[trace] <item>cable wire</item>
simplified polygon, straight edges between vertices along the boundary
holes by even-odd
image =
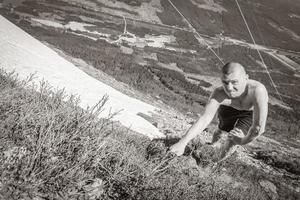
[[[172,2],[171,0],[168,0],[169,2],[172,6],[179,14],[183,19],[189,26],[198,37],[206,44],[208,48],[219,60],[224,66],[226,64],[223,61],[211,47],[206,41],[197,31],[192,25],[186,18],[177,8]]]
[[[244,15],[242,10],[238,2],[238,0],[235,0],[236,3],[238,7],[240,13],[246,26],[252,40],[256,50],[257,50],[257,51],[262,62],[264,67],[265,67],[267,73],[276,92],[282,102],[283,102],[283,100],[279,92],[275,83],[272,78],[270,73],[268,69],[260,52],[257,47],[257,45],[250,29]]]

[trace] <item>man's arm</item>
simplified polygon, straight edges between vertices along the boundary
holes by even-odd
[[[250,142],[255,138],[260,135],[265,131],[266,122],[268,113],[268,94],[266,88],[262,85],[261,85],[256,88],[255,92],[254,111],[253,119],[253,123],[251,127],[246,136],[242,139],[241,144],[246,144]]]
[[[205,108],[205,110],[203,114],[198,120],[188,131],[181,139],[178,143],[175,144],[170,147],[170,151],[174,153],[179,156],[183,154],[185,148],[189,141],[190,141],[197,136],[196,135],[202,132],[208,125],[212,120],[219,107],[220,104],[217,97],[218,95],[216,89],[211,96]]]

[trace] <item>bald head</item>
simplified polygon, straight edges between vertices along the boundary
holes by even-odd
[[[225,92],[229,98],[236,98],[242,95],[245,91],[248,80],[248,76],[244,68],[241,64],[232,62],[228,62],[230,63],[225,64],[222,69],[222,79],[223,87]]]
[[[228,62],[230,63],[225,64],[222,69],[222,71],[223,75],[227,75],[232,73],[236,73],[242,75],[246,75],[246,72],[244,68],[241,64],[233,62]]]

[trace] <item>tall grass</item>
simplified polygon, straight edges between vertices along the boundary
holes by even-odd
[[[53,92],[47,84],[42,83],[37,93],[36,91],[37,87],[32,86],[27,89],[23,89],[30,82],[18,82],[13,74],[5,74],[2,72],[0,79],[1,84],[0,113],[0,148],[2,153],[0,161],[1,181],[1,192],[5,198],[19,198],[19,194],[32,196],[34,194],[51,194],[55,196],[61,195],[73,187],[78,187],[78,182],[93,178],[94,174],[90,172],[91,167],[95,164],[95,159],[98,158],[105,145],[105,138],[111,133],[109,115],[107,119],[98,119],[97,116],[106,100],[104,97],[95,107],[84,110],[78,106],[79,99],[73,96],[69,97],[65,102],[66,96],[63,90]]]
[[[79,107],[79,99],[74,96],[68,97],[63,90],[54,91],[48,84],[42,82],[40,88],[31,84],[30,79],[26,81],[18,81],[15,75],[0,71],[0,78],[0,199],[135,199],[237,199],[244,197],[242,192],[236,193],[218,185],[213,179],[203,175],[203,169],[198,167],[195,160],[190,156],[175,158],[168,153],[163,143],[151,141],[144,136],[135,134],[126,129],[111,121],[112,115],[100,120],[98,116],[104,107],[107,99],[105,96],[96,106],[84,110]],[[247,199],[262,199],[262,195],[254,198],[250,197]]]
[[[147,161],[144,147],[150,142],[147,138],[140,136],[127,136],[121,133],[122,128],[113,128],[118,126],[113,124],[110,119],[114,116],[109,116],[105,119],[99,119],[98,115],[101,111],[106,101],[105,97],[95,106],[86,110],[81,109],[78,105],[79,99],[73,96],[67,97],[62,89],[55,92],[44,82],[39,88],[26,81],[20,82],[14,74],[7,74],[1,70],[0,83],[1,90],[0,95],[0,147],[1,151],[0,164],[1,177],[0,181],[1,197],[5,199],[39,198],[62,199],[69,199],[86,198],[90,199],[101,198],[109,199],[132,198],[146,198],[147,190],[152,191],[159,186],[152,186],[156,171],[160,168],[156,166],[156,160]]]

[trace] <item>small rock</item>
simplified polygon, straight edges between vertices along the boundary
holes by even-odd
[[[167,151],[167,147],[165,145],[164,141],[160,140],[152,140],[149,145],[148,145],[146,149],[147,153],[147,156],[148,158],[153,157],[158,157],[156,156],[160,157],[165,155]]]
[[[272,199],[278,199],[277,188],[273,183],[267,180],[263,180],[259,182],[259,183],[264,190],[269,196]]]
[[[193,168],[197,169],[198,168],[196,160],[190,156],[178,156],[180,157],[175,157],[174,160],[176,164],[176,168],[182,170],[192,170]]]
[[[233,182],[232,177],[227,174],[223,173],[221,175],[217,177],[219,180],[227,184],[231,184],[229,183]]]
[[[84,186],[84,190],[86,191],[90,198],[91,199],[99,199],[104,192],[104,183],[102,179],[96,178],[95,178],[92,183],[93,184],[89,184]]]

